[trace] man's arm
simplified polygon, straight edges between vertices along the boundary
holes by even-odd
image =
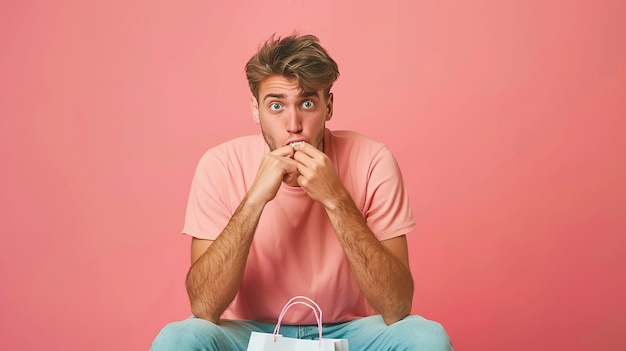
[[[264,205],[263,203],[255,203],[244,199],[221,234],[213,241],[196,239],[192,239],[192,265],[187,275],[186,285],[191,305],[192,313],[197,317],[217,323],[222,313],[234,298],[240,286],[253,236]]]
[[[408,262],[408,251],[405,235],[380,242],[367,225],[360,212],[354,204],[351,198],[347,198],[338,202],[337,205],[326,210],[348,259],[352,271],[361,290],[371,305],[380,313],[387,324],[391,324],[406,317],[411,312],[414,285]]]
[[[327,156],[309,145],[297,145],[294,159],[299,162],[298,167],[299,174],[298,182],[311,198],[319,202],[324,206],[346,255],[357,283],[370,304],[380,313],[388,325],[404,318],[410,313],[414,287],[408,261],[408,252],[405,235],[381,242],[374,235],[348,192],[340,181],[330,160]]]
[[[186,285],[193,314],[197,317],[217,323],[221,315],[236,295],[242,280],[249,251],[256,228],[265,205],[274,198],[282,182],[292,182],[297,174],[296,164],[290,157],[293,153],[293,149],[288,146],[276,150],[265,156],[260,166],[253,184],[224,229],[214,241],[207,240],[193,239],[191,248],[192,264],[187,275]]]

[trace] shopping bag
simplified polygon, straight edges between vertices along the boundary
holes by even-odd
[[[280,335],[273,336],[273,334],[266,333],[252,332],[247,350],[250,351],[348,351],[348,344],[346,339],[332,339],[310,340],[291,338],[284,337]]]
[[[303,296],[296,296],[288,301],[283,308],[280,314],[275,328],[273,333],[268,333],[252,332],[248,345],[247,351],[348,351],[348,341],[345,339],[334,339],[322,338],[322,309],[312,300]],[[315,315],[319,331],[319,339],[314,340],[291,338],[285,337],[279,334],[280,325],[283,317],[289,308],[298,304],[304,305],[312,309]]]

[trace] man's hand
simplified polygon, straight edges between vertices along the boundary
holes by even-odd
[[[253,183],[248,193],[248,198],[254,200],[266,203],[275,198],[282,181],[289,185],[296,186],[299,173],[298,174],[297,162],[293,160],[295,150],[290,146],[284,146],[273,151],[265,155],[260,165]]]
[[[328,156],[310,144],[303,143],[295,146],[294,160],[297,161],[297,169],[300,175],[297,178],[297,182],[311,198],[319,202],[326,208],[333,208],[336,204],[336,200],[340,197],[349,196],[340,180],[332,163]]]

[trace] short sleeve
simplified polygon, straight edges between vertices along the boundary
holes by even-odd
[[[377,153],[371,163],[368,177],[364,215],[370,228],[379,240],[385,240],[412,232],[416,227],[407,191],[405,187],[400,169],[395,158],[389,149],[385,145]]]
[[[224,173],[225,166],[223,162],[210,150],[203,155],[198,164],[191,185],[185,218],[184,226],[182,232],[197,238],[203,239],[214,240],[222,231],[232,216],[232,210],[229,205],[224,185],[225,179],[229,179]]]

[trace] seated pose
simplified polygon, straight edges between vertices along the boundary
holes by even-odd
[[[191,186],[183,232],[191,236],[191,266],[185,279],[193,317],[166,325],[152,343],[152,350],[246,350],[251,331],[272,333],[282,307],[292,297],[302,295],[317,301],[323,312],[323,337],[348,340],[350,351],[381,350],[452,350],[450,340],[440,324],[411,313],[414,286],[409,264],[406,234],[416,228],[400,169],[394,157],[385,145],[355,132],[329,130],[325,125],[333,116],[333,95],[331,89],[339,74],[337,65],[313,35],[273,37],[266,41],[246,64],[245,69],[251,93],[252,118],[260,127],[260,134],[236,138],[208,150],[199,161]],[[314,315],[307,307],[295,306],[285,316],[279,332],[286,337],[317,338],[318,330]]]

